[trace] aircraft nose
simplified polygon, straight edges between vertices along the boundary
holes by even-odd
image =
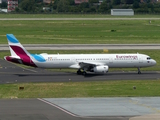
[[[156,61],[154,59],[152,63],[154,65],[156,65]]]

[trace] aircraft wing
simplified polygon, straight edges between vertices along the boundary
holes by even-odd
[[[93,66],[99,66],[106,65],[104,63],[92,62],[83,61],[79,61],[79,63],[77,60],[78,63],[70,66],[70,68],[76,68],[77,69],[82,68],[80,69],[86,68],[90,68],[91,66],[95,67]]]
[[[80,69],[81,68],[87,68],[91,66],[97,66],[106,65],[104,63],[92,62],[88,62],[84,61],[86,62],[79,62]]]

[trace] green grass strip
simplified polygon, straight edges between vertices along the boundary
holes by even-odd
[[[150,25],[149,20],[104,20],[106,21],[96,20],[94,21],[90,20],[86,21],[80,20],[75,21],[71,20],[52,21],[48,20],[44,21],[23,21],[20,20],[16,21],[0,21],[0,44],[7,44],[6,34],[10,34],[10,33],[14,34],[17,39],[23,44],[141,44],[145,43],[150,44],[159,44],[160,36],[160,30],[159,28],[160,24],[160,20],[152,20],[151,24]]]
[[[36,83],[16,84],[1,84],[0,87],[0,98],[51,98],[49,97],[56,98],[62,98],[91,97],[135,97],[133,96],[140,97],[148,96],[146,97],[153,96],[160,96],[160,80],[134,80],[130,81],[128,80],[122,81],[124,80],[120,81],[107,81],[87,82],[71,82],[59,83]],[[19,87],[24,87],[24,90],[19,90]],[[136,86],[136,89],[133,89],[133,86]]]

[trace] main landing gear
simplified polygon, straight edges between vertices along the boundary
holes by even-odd
[[[140,68],[138,68],[138,74],[141,74]]]
[[[78,68],[77,75],[81,75],[82,73],[83,72],[79,69]]]
[[[82,72],[81,69],[78,69],[77,74],[80,75],[84,75],[85,76],[87,74],[86,71],[83,70]]]

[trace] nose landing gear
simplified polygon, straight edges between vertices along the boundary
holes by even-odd
[[[138,74],[141,74],[140,68],[138,68]]]

